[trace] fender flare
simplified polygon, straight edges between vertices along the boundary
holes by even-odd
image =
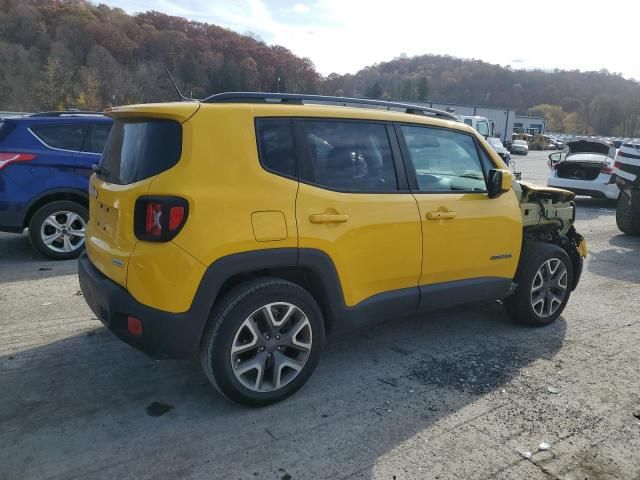
[[[334,263],[326,253],[315,249],[301,249],[294,247],[290,248],[279,248],[242,252],[219,258],[210,265],[205,272],[194,297],[190,311],[197,312],[199,318],[203,318],[202,333],[211,310],[219,298],[221,289],[226,282],[234,276],[272,269],[292,268],[298,269],[306,274],[310,282],[318,282],[324,298],[320,299],[326,308],[325,313],[334,318],[347,310],[339,278]]]
[[[47,197],[62,194],[72,195],[76,195],[82,197],[88,204],[89,200],[88,192],[79,189],[73,188],[68,188],[64,187],[62,188],[56,188],[44,191],[33,198],[26,204],[23,210],[23,225],[28,218],[30,213],[33,213],[32,210],[34,206]],[[29,225],[25,225],[25,229],[26,227]]]

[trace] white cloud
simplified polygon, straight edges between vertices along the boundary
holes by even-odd
[[[167,13],[218,24],[239,32],[254,31],[270,43],[283,45],[298,55],[309,57],[321,73],[354,73],[365,66],[394,58],[404,51],[408,56],[429,53],[479,59],[494,63],[522,68],[599,70],[603,68],[640,80],[640,63],[635,61],[638,38],[633,22],[640,12],[640,4],[623,0],[609,0],[605,9],[598,3],[559,2],[555,0],[538,0],[534,16],[515,6],[511,0],[496,0],[489,4],[475,0],[464,0],[460,2],[441,2],[418,0],[396,0],[384,3],[367,0],[315,0],[293,5],[292,10],[305,10],[306,15],[287,16],[284,20],[276,14],[282,11],[265,0],[239,0],[235,1],[187,0],[181,1],[159,0],[152,8]],[[128,11],[148,10],[148,2],[140,0],[100,0],[111,5],[117,5]],[[610,12],[621,12],[614,19]]]
[[[291,10],[294,12],[299,13],[305,13],[309,12],[310,8],[306,5],[302,4],[295,4],[292,8]]]

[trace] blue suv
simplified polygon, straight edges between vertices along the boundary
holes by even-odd
[[[88,219],[88,181],[92,171],[92,165],[98,163],[112,125],[112,120],[99,113],[81,112],[48,112],[19,117],[4,118],[0,120],[0,231],[20,233],[27,227],[33,247],[46,256],[55,259],[66,259],[77,257],[84,247],[85,226]]]

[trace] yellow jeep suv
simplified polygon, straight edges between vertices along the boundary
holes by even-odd
[[[501,300],[515,320],[534,325],[548,325],[561,314],[580,276],[586,245],[574,228],[575,209],[570,192],[515,182],[501,159],[479,134],[446,112],[416,106],[379,101],[290,94],[225,93],[201,101],[125,106],[106,112],[115,121],[102,157],[90,182],[90,219],[86,232],[86,253],[79,258],[79,279],[85,299],[102,322],[123,341],[157,358],[178,358],[198,354],[208,378],[228,398],[255,407],[284,399],[304,385],[318,363],[326,333],[376,320],[386,320],[470,302]]]

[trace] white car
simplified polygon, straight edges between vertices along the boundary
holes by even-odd
[[[579,195],[616,200],[619,195],[619,189],[615,183],[610,183],[616,151],[615,147],[603,141],[582,139],[566,142],[565,151],[550,154],[548,163],[550,170],[547,185],[564,189],[571,191]]]
[[[528,145],[528,143],[524,140],[514,140],[512,143],[510,151],[513,154],[518,154],[527,155],[529,150]]]

